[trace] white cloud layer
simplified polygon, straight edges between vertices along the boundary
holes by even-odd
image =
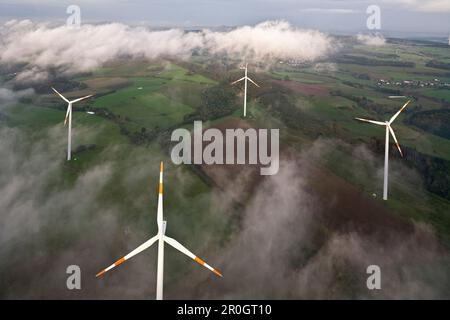
[[[220,32],[204,31],[205,48],[214,53],[223,53],[235,57],[241,57],[245,59],[268,60],[277,58],[286,59],[292,59],[304,61],[311,61],[325,56],[333,50],[333,42],[331,38],[319,31],[298,29],[286,22],[282,21],[268,21],[259,24],[253,27],[249,26],[245,26],[226,32]]]
[[[333,49],[333,39],[318,31],[298,29],[286,22],[280,21],[263,22],[255,26],[244,26],[223,33],[206,29],[199,32],[188,32],[178,29],[160,30],[156,31],[140,27],[132,27],[118,23],[95,25],[84,24],[78,29],[65,26],[54,26],[44,23],[35,23],[28,20],[11,20],[2,26],[3,41],[0,45],[0,64],[25,64],[24,70],[18,75],[18,80],[43,79],[48,68],[54,68],[67,73],[90,71],[113,59],[123,56],[128,56],[132,58],[143,57],[150,59],[165,57],[185,58],[190,56],[194,50],[198,50],[227,55],[238,58],[261,61],[278,58],[310,61],[328,55]]]
[[[0,87],[0,109],[4,106],[6,106],[14,103],[18,101],[19,99],[30,96],[34,94],[34,90],[30,88],[24,90],[14,91],[8,88]]]
[[[357,36],[357,40],[362,43],[369,46],[382,46],[386,44],[386,40],[383,35],[379,34],[368,35],[362,34],[358,34]]]

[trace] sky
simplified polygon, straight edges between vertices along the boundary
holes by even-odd
[[[65,11],[70,4],[77,4],[81,9],[82,22],[102,22],[109,21],[133,24],[147,24],[153,26],[181,26],[179,27],[253,25],[266,20],[285,20],[296,26],[337,33],[360,32],[367,30],[366,23],[368,15],[365,11],[369,5],[378,5],[381,10],[381,32],[387,34],[391,32],[418,34],[435,34],[446,35],[450,34],[450,0],[302,0],[149,0],[99,0],[95,1],[79,0],[0,0],[0,19],[4,21],[11,19],[28,19],[40,21],[65,21],[69,15]]]

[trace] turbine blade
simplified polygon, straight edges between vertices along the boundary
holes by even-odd
[[[53,91],[59,95],[62,99],[68,103],[69,103],[69,100],[67,99],[53,87],[51,87]]]
[[[148,248],[157,240],[158,240],[158,234],[142,244],[131,252],[114,263],[105,269],[104,269],[98,273],[97,273],[96,277],[100,277],[108,271],[119,265],[125,261],[131,258],[144,250]]]
[[[165,236],[164,237],[164,241],[165,241],[170,245],[194,260],[214,273],[218,276],[223,277],[223,275],[216,269],[215,269],[191,252],[177,241],[175,239]]]
[[[85,96],[81,98],[74,100],[70,101],[71,103],[75,103],[86,99],[91,97],[94,95],[87,95],[89,96]]]
[[[400,109],[394,116],[390,119],[389,124],[393,123],[393,122],[398,116],[406,107],[411,101],[412,100],[408,100]]]
[[[162,160],[160,163],[160,169],[158,197],[157,216],[157,222],[158,228],[162,228],[163,222],[163,174],[164,168]]]
[[[378,121],[371,120],[360,118],[355,118],[355,119],[360,121],[367,122],[379,125],[386,125],[386,123]]]
[[[387,126],[389,127],[389,130],[393,138],[400,153],[401,157],[403,157],[403,154],[399,144],[396,137],[394,132],[391,126]]]
[[[64,126],[65,126],[70,113],[71,107],[70,102],[69,105],[67,109],[64,122]]]
[[[233,85],[245,79],[245,77],[242,78],[231,83],[231,85]]]
[[[248,77],[247,78],[248,80],[258,87],[261,87],[253,81],[253,80]]]

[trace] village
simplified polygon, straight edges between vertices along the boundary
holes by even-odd
[[[414,80],[408,80],[398,81],[382,79],[379,79],[377,83],[378,86],[394,86],[400,87],[423,88],[429,87],[436,88],[448,88],[450,87],[450,83],[444,82],[439,79],[435,78],[436,79],[426,81]]]

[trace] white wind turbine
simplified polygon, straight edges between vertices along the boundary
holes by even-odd
[[[93,96],[93,95],[84,96],[84,97],[70,101],[67,99],[60,93],[54,88],[52,86],[52,90],[59,95],[62,99],[68,103],[68,105],[64,122],[64,125],[66,125],[68,119],[68,139],[67,160],[71,160],[71,139],[72,119],[72,104],[84,100]]]
[[[244,69],[245,71],[245,76],[242,78],[231,83],[231,85],[233,85],[243,80],[245,81],[244,84],[244,117],[246,117],[247,99],[247,81],[248,81],[252,82],[255,86],[260,87],[260,86],[247,76],[248,70],[248,63],[246,63],[244,68],[241,67],[240,69]]]
[[[385,142],[385,154],[384,175],[383,196],[383,200],[387,200],[388,190],[388,167],[389,145],[389,133],[391,134],[402,157],[403,157],[403,154],[394,132],[391,125],[395,120],[398,116],[406,107],[411,101],[411,99],[405,103],[395,115],[388,121],[383,122],[379,121],[370,120],[361,118],[354,118],[357,120],[371,123],[384,126],[386,127]]]
[[[160,167],[159,188],[157,216],[158,233],[153,237],[145,242],[135,249],[108,267],[97,274],[96,277],[102,276],[103,274],[148,248],[158,240],[158,252],[157,275],[157,281],[156,300],[163,300],[163,283],[164,261],[164,244],[165,242],[188,256],[217,275],[222,277],[221,273],[196,256],[176,240],[165,235],[167,222],[163,220],[163,162],[161,162]]]

